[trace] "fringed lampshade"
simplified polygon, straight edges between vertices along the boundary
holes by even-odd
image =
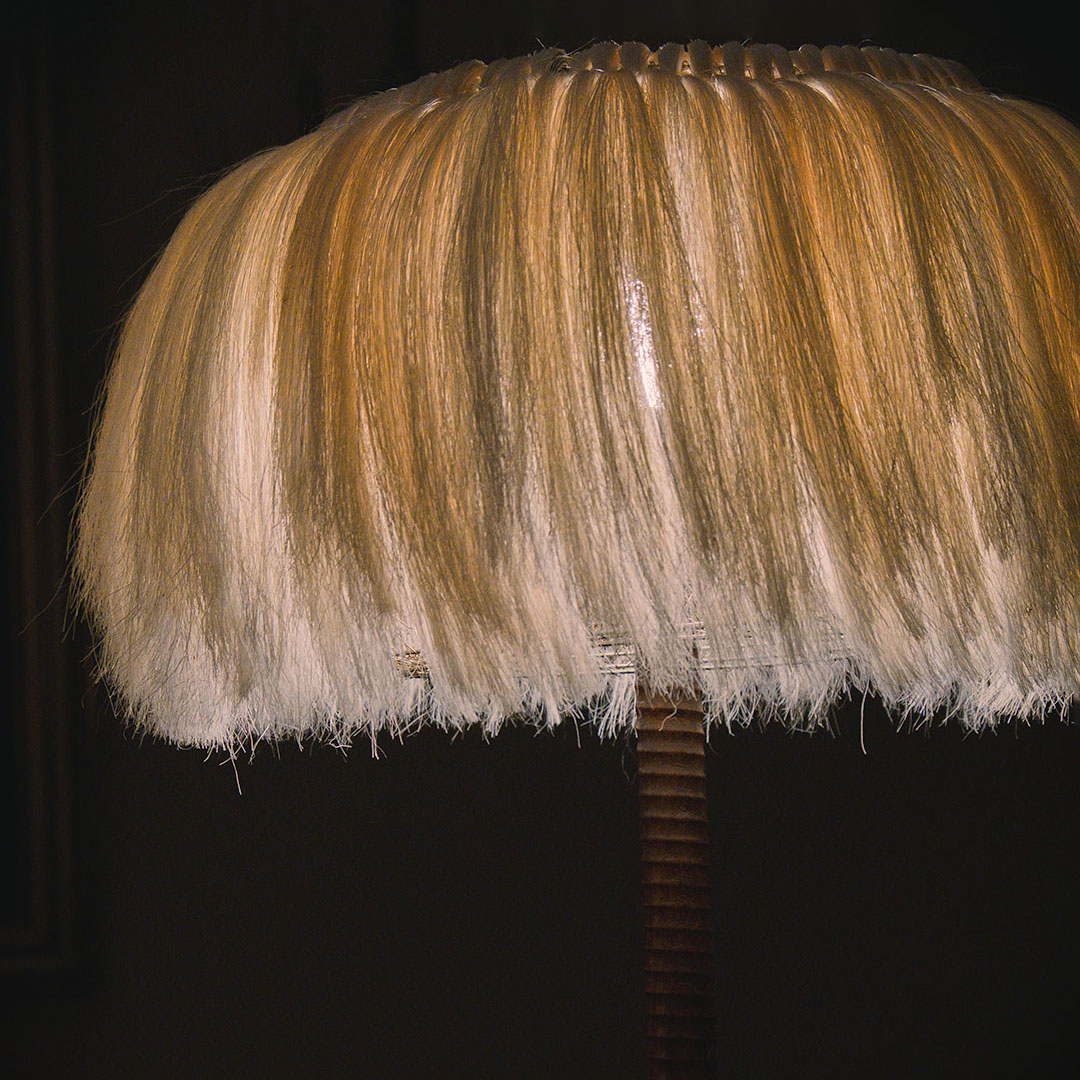
[[[958,64],[879,49],[706,45],[649,48],[634,44],[465,65],[356,103],[301,139],[241,164],[197,200],[147,281],[126,323],[106,389],[78,521],[76,569],[83,603],[99,630],[101,669],[136,724],[181,744],[215,748],[312,733],[338,741],[430,723],[497,730],[512,716],[550,725],[585,711],[608,733],[635,724],[635,697],[700,708],[706,726],[767,715],[810,728],[847,692],[872,690],[902,716],[949,711],[971,728],[1062,709],[1077,694],[1080,663],[1080,133],[1046,108],[986,92]]]

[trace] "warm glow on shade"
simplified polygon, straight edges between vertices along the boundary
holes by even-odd
[[[761,708],[797,725],[815,724],[848,688],[873,688],[894,708],[923,715],[946,705],[973,727],[1062,706],[1078,692],[1080,657],[1080,133],[1046,108],[986,93],[956,64],[880,50],[693,46],[623,45],[463,66],[355,104],[303,138],[241,164],[195,203],[147,281],[127,321],[107,384],[78,522],[76,569],[81,598],[99,633],[101,669],[137,723],[178,742],[209,747],[309,731],[344,740],[360,730],[480,722],[490,731],[518,712],[548,724],[569,710],[596,705],[606,730],[633,723],[634,683],[702,691],[707,722],[742,721]]]

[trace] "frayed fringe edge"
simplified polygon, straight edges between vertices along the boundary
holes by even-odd
[[[789,730],[806,733],[833,728],[832,714],[841,701],[874,696],[895,717],[897,727],[913,729],[955,722],[972,733],[991,730],[1010,720],[1041,724],[1051,717],[1066,721],[1077,691],[1056,685],[1043,685],[1022,693],[1015,687],[1008,694],[990,678],[981,683],[914,687],[900,694],[888,695],[869,678],[862,677],[851,664],[813,664],[813,673],[775,667],[703,673],[697,696],[702,704],[705,737],[720,728],[731,734],[756,722],[762,728],[775,723]],[[262,743],[316,742],[347,751],[359,740],[368,740],[373,758],[380,756],[380,737],[401,741],[427,727],[454,734],[478,729],[486,740],[510,725],[531,726],[538,732],[552,731],[567,723],[592,730],[602,739],[618,738],[635,727],[639,685],[635,674],[612,674],[602,691],[582,702],[557,702],[526,691],[519,709],[478,711],[466,717],[445,708],[426,679],[403,679],[403,699],[395,709],[382,709],[350,718],[314,707],[307,719],[264,724],[240,715],[233,724],[202,732],[170,730],[158,723],[149,708],[125,709],[123,699],[115,696],[112,704],[137,734],[163,739],[182,747],[226,752],[231,759],[253,754]],[[651,700],[669,700],[674,707],[692,697],[679,687],[648,687]]]

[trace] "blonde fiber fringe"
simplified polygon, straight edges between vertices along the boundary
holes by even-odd
[[[958,64],[878,50],[692,45],[651,50],[635,44],[466,65],[355,104],[303,138],[242,164],[196,201],[147,281],[126,323],[107,383],[79,512],[74,563],[81,601],[99,632],[101,670],[136,723],[179,743],[215,747],[311,732],[336,740],[429,722],[495,731],[512,715],[551,725],[570,712],[594,711],[605,732],[632,724],[635,685],[702,692],[709,723],[741,723],[757,712],[813,727],[841,694],[870,688],[905,716],[948,710],[972,727],[1063,708],[1077,695],[1080,652],[1080,133],[1046,108],[986,93]]]

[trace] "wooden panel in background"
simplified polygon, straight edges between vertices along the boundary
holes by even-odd
[[[31,42],[5,65],[7,84],[3,162],[3,353],[9,361],[4,366],[0,425],[3,429],[3,496],[9,519],[3,588],[5,633],[0,721],[0,834],[0,972],[39,974],[67,970],[74,958],[70,743],[74,717],[72,645],[64,632],[66,601],[64,566],[68,509],[60,450],[61,377],[56,285],[52,117],[46,52]]]

